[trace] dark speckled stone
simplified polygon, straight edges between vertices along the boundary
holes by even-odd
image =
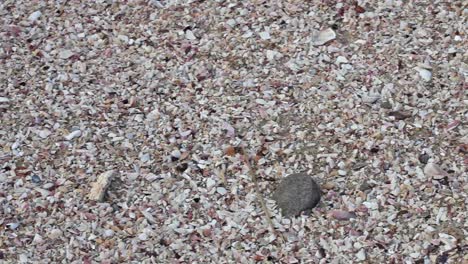
[[[320,202],[321,192],[319,185],[313,180],[311,176],[303,173],[297,173],[288,176],[283,179],[273,194],[272,198],[275,200],[282,212],[283,216],[290,217],[298,216],[303,212],[309,214],[314,207]]]

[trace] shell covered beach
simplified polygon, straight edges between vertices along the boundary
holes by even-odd
[[[26,1],[2,0],[0,6],[0,263],[433,263],[468,263],[468,155],[468,61],[466,28],[468,8],[463,1],[382,0],[244,1],[68,0]],[[272,196],[284,177],[298,173],[310,174],[320,187],[321,201],[309,212],[290,217],[283,214]]]

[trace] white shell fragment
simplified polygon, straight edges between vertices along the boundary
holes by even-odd
[[[329,28],[319,32],[317,35],[313,36],[312,43],[313,45],[318,46],[323,45],[330,41],[335,39],[336,37],[336,33],[330,28]]]
[[[415,67],[415,70],[418,71],[419,75],[423,80],[427,82],[431,81],[432,77],[432,72],[430,70],[420,67]]]
[[[441,179],[449,175],[436,164],[431,162],[427,164],[426,165],[424,168],[424,174],[428,177],[435,179]]]
[[[81,130],[76,130],[72,132],[65,136],[66,141],[67,140],[71,140],[81,136],[82,133]]]
[[[186,39],[191,40],[195,40],[197,39],[193,32],[191,30],[187,30],[186,29],[185,34]]]
[[[266,57],[268,60],[269,61],[274,61],[283,57],[281,53],[273,50],[266,50]]]
[[[38,136],[42,138],[43,139],[47,138],[52,132],[50,130],[46,129],[42,130],[37,131]]]
[[[74,55],[74,53],[72,51],[68,50],[62,50],[61,52],[60,50],[59,57],[62,59],[68,59]]]
[[[336,60],[336,64],[339,64],[348,63],[348,59],[347,61],[346,57],[342,56],[338,56]]]
[[[0,103],[9,103],[10,101],[11,100],[5,97],[0,97]]]

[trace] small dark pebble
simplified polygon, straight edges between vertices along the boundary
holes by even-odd
[[[357,171],[365,167],[366,167],[367,164],[363,162],[361,163],[357,163],[353,165],[352,169],[355,171]]]
[[[370,151],[372,153],[376,153],[380,150],[379,147],[376,146],[376,147],[371,148]]]
[[[381,103],[381,108],[388,109],[392,109],[392,104],[390,102],[386,101],[385,101]]]
[[[427,163],[430,158],[431,157],[427,154],[423,154],[419,155],[419,158],[418,158],[421,163],[426,164],[427,164]]]
[[[362,183],[359,187],[359,190],[364,192],[364,191],[372,189],[374,186],[371,184],[367,182]]]
[[[33,175],[31,178],[31,180],[32,182],[38,184],[42,182],[40,181],[42,181],[40,177],[36,175]]]
[[[181,163],[183,164],[179,164],[176,168],[177,171],[179,172],[183,172],[188,168],[188,164],[186,163]]]
[[[445,263],[447,262],[448,258],[448,254],[445,252],[443,253],[436,258],[436,263],[440,264]]]
[[[391,116],[395,117],[396,120],[403,120],[411,117],[412,116],[411,113],[409,113],[401,111],[391,111],[390,113],[389,111],[389,116]]]

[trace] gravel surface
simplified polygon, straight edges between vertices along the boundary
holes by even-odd
[[[1,0],[0,11],[0,263],[425,263],[467,263],[468,145],[467,47],[466,32],[468,9],[461,1],[407,1],[399,0],[339,1],[335,0],[309,1],[213,1],[151,0],[41,1]],[[322,187],[323,197],[311,215],[289,219],[283,217],[270,197],[281,178],[300,171],[312,175]],[[245,161],[252,160],[261,195],[266,198],[276,232],[270,230]]]

